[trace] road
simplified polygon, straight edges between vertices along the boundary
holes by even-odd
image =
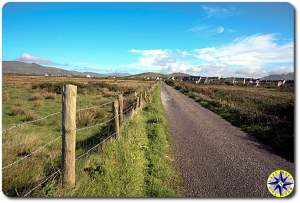
[[[270,173],[276,170],[281,169],[288,171],[294,176],[294,164],[272,153],[263,145],[251,140],[250,136],[243,132],[226,121],[216,114],[206,109],[191,99],[180,93],[171,87],[163,84],[161,93],[163,105],[166,112],[168,125],[170,132],[170,142],[174,152],[175,163],[182,177],[186,192],[186,197],[201,197],[205,198],[218,197],[272,197],[267,188],[267,179]]]

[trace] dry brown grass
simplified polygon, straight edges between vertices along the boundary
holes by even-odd
[[[77,127],[81,127],[86,126],[93,124],[97,115],[95,110],[93,109],[89,109],[87,110],[79,111],[77,114],[76,123]]]
[[[38,117],[36,114],[29,110],[25,110],[24,112],[24,116],[26,116],[21,120],[24,121],[31,121],[37,119]]]
[[[26,110],[22,107],[17,106],[13,106],[11,109],[11,111],[10,115],[13,116],[20,115],[24,115]]]
[[[43,105],[43,101],[39,100],[35,100],[37,101],[34,101],[34,105],[32,106],[37,107],[41,107]]]
[[[11,98],[10,97],[7,91],[4,91],[2,97],[3,101],[7,101]]]
[[[33,95],[27,100],[32,101],[36,101],[41,99],[42,98],[39,94],[35,94]]]
[[[54,93],[46,92],[42,94],[45,99],[50,100],[55,100],[56,94]]]

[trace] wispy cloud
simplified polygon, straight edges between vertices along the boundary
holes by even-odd
[[[230,16],[235,14],[235,11],[236,9],[232,7],[230,8],[218,7],[206,6],[202,6],[203,11],[207,14],[208,17],[221,17]]]
[[[228,28],[228,30],[226,27],[226,29],[222,26],[208,26],[202,25],[200,26],[195,26],[188,29],[187,28],[187,32],[191,32],[198,33],[206,35],[212,35],[221,34],[225,32],[232,32],[232,29]]]

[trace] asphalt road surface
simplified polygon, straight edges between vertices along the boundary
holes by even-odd
[[[270,173],[276,170],[281,169],[288,171],[294,176],[294,164],[278,156],[266,149],[266,146],[262,145],[251,139],[251,137],[216,114],[204,108],[200,105],[171,87],[163,84],[161,93],[163,105],[166,112],[168,125],[170,132],[170,140],[175,156],[175,162],[181,174],[186,191],[186,197],[220,198],[225,197],[274,197],[268,192],[267,185],[267,179]]]

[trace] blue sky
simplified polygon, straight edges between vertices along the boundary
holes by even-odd
[[[7,3],[3,8],[3,60],[15,60],[38,63],[42,65],[61,67],[69,70],[90,71],[102,73],[117,72],[136,73],[152,71],[167,73],[172,72],[184,72],[198,75],[247,76],[257,77],[273,73],[284,73],[293,71],[294,63],[294,9],[289,3]]]

